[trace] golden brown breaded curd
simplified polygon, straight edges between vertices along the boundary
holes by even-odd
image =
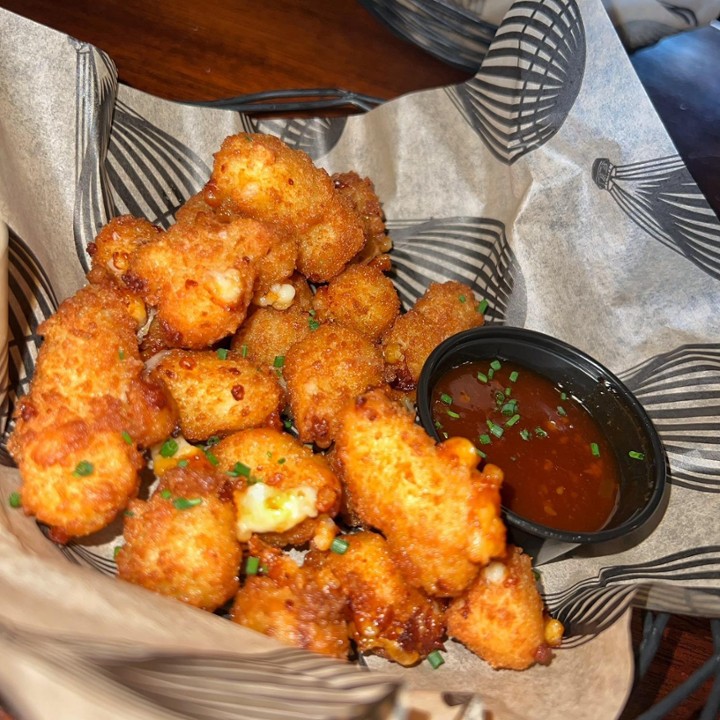
[[[19,400],[15,413],[16,425],[8,446],[19,467],[22,480],[21,492],[24,511],[54,528],[56,538],[86,535],[107,526],[137,492],[139,470],[143,463],[137,446],[148,446],[174,429],[177,417],[176,409],[162,382],[146,381],[137,346],[137,323],[127,308],[125,294],[110,286],[88,285],[62,303],[56,314],[42,324],[38,331],[44,336],[29,393]]]
[[[231,343],[231,349],[264,365],[273,365],[275,358],[284,357],[291,345],[304,337],[318,325],[312,306],[313,293],[306,279],[298,273],[294,273],[288,280],[287,284],[291,286],[293,295],[291,303],[285,310],[279,310],[275,307],[263,307],[253,309],[233,337]]]
[[[41,441],[34,437],[27,442],[22,456],[16,456],[22,477],[21,494],[22,506],[25,513],[50,526],[52,540],[64,544],[72,538],[89,535],[108,526],[137,494],[139,487],[139,472],[144,464],[141,453],[123,439],[122,430],[104,428],[101,423],[95,423],[67,413],[61,424],[43,429]]]
[[[453,334],[484,324],[484,317],[471,287],[456,281],[449,281],[444,283],[432,283],[424,294],[407,313],[400,315],[382,341],[386,380],[406,390],[416,387],[424,363],[434,348]]]
[[[169,347],[201,349],[233,334],[244,319],[255,290],[259,261],[267,255],[276,239],[275,235],[269,227],[251,220],[239,219],[224,223],[206,215],[199,215],[194,224],[174,224],[154,242],[140,247],[130,258],[130,268],[123,278],[128,286],[142,295],[148,305],[155,308],[159,331]]]
[[[233,495],[237,513],[237,532],[239,540],[246,541],[254,534],[260,534],[265,542],[279,547],[304,545],[314,537],[324,517],[337,515],[341,497],[340,483],[323,457],[314,453],[288,433],[271,428],[254,428],[234,433],[221,440],[213,449],[221,470],[235,476],[237,480]]]
[[[543,605],[534,577],[530,558],[517,547],[508,546],[506,557],[494,560],[483,569],[466,593],[452,601],[446,614],[449,634],[497,669],[501,668],[523,670],[537,663],[547,664],[552,657],[545,630],[546,622]],[[555,638],[555,644],[559,644],[559,638]]]
[[[225,435],[245,428],[279,424],[283,393],[275,373],[234,352],[226,350],[203,350],[195,351],[175,349],[160,355],[151,373],[151,377],[165,383],[178,408],[180,428],[183,436],[191,442],[202,441],[216,435]]]
[[[337,191],[348,198],[361,220],[365,239],[365,243],[361,251],[353,258],[352,263],[365,263],[380,255],[388,252],[392,245],[391,240],[387,233],[381,203],[376,193],[373,182],[368,178],[363,178],[353,171],[341,173],[335,173],[331,177]]]
[[[325,286],[319,287],[312,301],[319,321],[324,322],[332,321],[357,331],[375,343],[390,329],[400,311],[400,298],[391,280],[373,265],[350,265],[341,274],[334,278]]]
[[[307,230],[300,238],[298,250],[297,269],[310,280],[317,283],[326,282],[339,274],[364,246],[365,240],[360,220],[350,201],[339,193],[335,192],[332,201],[326,209],[322,220]]]
[[[242,133],[226,138],[215,157],[212,175],[204,191],[205,202],[223,212],[229,208],[248,217],[279,225],[298,240],[297,269],[311,281],[323,282],[338,274],[365,243],[361,219],[349,200],[338,192],[325,169],[316,167],[305,152],[293,149],[276,137],[260,134]]]
[[[124,519],[124,543],[116,554],[119,578],[204,610],[213,611],[233,597],[238,587],[238,574],[243,552],[234,532],[234,507],[225,488],[226,479],[208,470],[203,471],[189,467],[177,467],[168,471],[149,500],[133,500]]]
[[[379,350],[366,338],[355,331],[338,325],[323,325],[290,347],[285,358],[283,372],[286,383],[291,412],[301,441],[305,443],[314,443],[322,449],[331,445],[339,428],[340,414],[346,404],[352,402],[357,395],[382,384],[382,360]]]
[[[128,215],[123,215],[111,219],[100,231],[93,242],[89,244],[87,249],[92,261],[92,266],[87,275],[88,281],[92,283],[110,282],[122,285],[122,275],[128,271],[130,255],[141,246],[157,239],[161,231],[158,227],[146,220]]]
[[[482,566],[505,550],[505,528],[500,516],[500,493],[502,472],[490,464],[481,472],[477,469],[478,457],[471,442],[462,438],[454,438],[437,445],[414,420],[414,415],[379,389],[361,396],[343,410],[335,448],[349,505],[367,526],[380,530],[386,538],[394,560],[410,584],[435,597],[456,597],[472,583]]]
[[[408,584],[393,561],[383,537],[373,531],[341,536],[347,546],[343,553],[311,551],[306,557],[304,567],[316,567],[320,584],[325,587],[336,585],[348,596],[350,611],[350,634],[360,653],[374,654],[406,666],[417,664],[431,652],[441,648],[445,630],[444,609],[438,601],[430,598]]]
[[[286,310],[277,310],[271,307],[254,309],[233,337],[230,346],[232,350],[262,365],[273,366],[276,359],[284,357],[292,345],[307,336],[318,324],[313,315],[294,305]]]
[[[261,572],[247,577],[236,595],[231,612],[232,621],[274,638],[287,645],[302,648],[333,657],[346,659],[350,648],[346,616],[347,610],[345,596],[337,588],[320,586],[316,580],[314,571],[298,566],[294,560],[277,549],[272,548],[253,538],[249,544],[248,552],[251,558],[257,558]]]
[[[257,261],[257,280],[253,300],[255,304],[262,306],[273,305],[277,302],[276,295],[284,296],[280,288],[291,281],[287,280],[294,271],[298,252],[297,239],[293,234],[282,231],[280,227],[275,226],[273,231],[274,237],[272,244],[267,254]],[[176,222],[187,226],[202,222],[206,216],[220,223],[230,223],[242,217],[227,206],[212,207],[205,201],[205,195],[202,191],[187,200],[176,212]]]

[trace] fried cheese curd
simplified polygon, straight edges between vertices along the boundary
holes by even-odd
[[[157,239],[161,231],[158,227],[146,220],[128,215],[123,215],[111,219],[100,231],[93,242],[89,244],[87,249],[92,261],[92,266],[86,277],[89,282],[99,284],[110,282],[123,287],[122,276],[127,272],[131,255],[140,247]]]
[[[305,443],[313,443],[320,448],[327,448],[332,444],[340,425],[340,415],[345,405],[352,402],[360,394],[382,384],[383,363],[380,351],[372,342],[355,331],[335,324],[321,326],[291,346],[285,357],[283,371],[292,415],[300,440]]]
[[[552,656],[550,648],[559,645],[562,635],[562,624],[546,616],[542,600],[536,585],[530,558],[517,547],[508,546],[506,556],[495,560],[482,570],[467,592],[450,603],[446,616],[449,635],[465,645],[494,668],[523,670],[537,663],[548,664]]]
[[[19,467],[22,481],[21,494],[24,511],[52,528],[54,538],[59,541],[90,534],[106,527],[138,492],[139,472],[144,463],[140,449],[156,442],[173,430],[177,416],[175,405],[162,382],[147,379],[139,356],[136,333],[138,325],[133,298],[109,286],[87,285],[61,304],[57,312],[40,326],[39,331],[44,337],[29,393],[19,400],[15,413],[16,427],[7,446]]]
[[[204,199],[210,206],[225,212],[233,212],[278,226],[298,240],[297,269],[311,282],[325,282],[341,272],[347,264],[365,245],[365,237],[362,221],[350,200],[336,189],[326,170],[317,167],[305,152],[293,149],[274,136],[251,133],[242,133],[227,137],[215,157],[211,178],[204,190]]]
[[[283,392],[276,375],[268,368],[259,366],[251,360],[229,350],[186,350],[175,349],[159,354],[149,376],[166,385],[178,408],[180,429],[183,437],[192,442],[203,441],[215,435],[226,435],[232,432],[255,426],[279,424],[283,398]]]
[[[291,435],[272,428],[253,428],[229,435],[214,446],[213,452],[218,461],[218,468],[236,478],[233,493],[236,510],[236,529],[238,540],[245,542],[257,533],[265,542],[276,547],[301,546],[312,540],[323,548],[328,548],[335,534],[335,527],[331,520],[338,512],[341,498],[341,487],[339,481],[322,455],[314,453]]]
[[[361,220],[365,241],[363,248],[353,259],[352,263],[365,263],[376,257],[388,252],[391,248],[391,241],[386,229],[382,206],[376,193],[373,182],[368,178],[363,178],[353,171],[342,173],[336,173],[331,176],[335,189],[349,200]]]
[[[481,473],[477,468],[478,456],[471,442],[463,438],[452,438],[437,445],[414,420],[414,416],[402,405],[392,400],[381,390],[372,390],[349,404],[341,415],[335,450],[349,504],[365,525],[382,531],[394,560],[411,585],[434,597],[458,597],[469,587],[483,566],[505,552],[505,527],[500,516],[500,488],[502,473],[496,466],[486,465]]]
[[[374,654],[406,666],[417,664],[433,651],[442,648],[445,631],[444,609],[441,603],[407,584],[394,562],[383,537],[377,533],[366,531],[342,536],[348,547],[343,553],[311,551],[306,557],[303,567],[316,569],[321,587],[335,587],[348,598],[350,612],[349,633],[359,652]]]
[[[192,223],[176,223],[152,242],[139,247],[129,258],[129,269],[122,277],[128,287],[142,296],[147,305],[155,309],[157,328],[167,346],[201,350],[234,333],[245,318],[256,288],[259,261],[267,255],[276,240],[275,232],[267,225],[244,218],[223,222],[208,214],[199,213]]]
[[[432,283],[424,294],[408,312],[399,316],[382,341],[383,354],[385,362],[385,380],[404,390],[410,390],[416,388],[422,368],[433,349],[453,334],[484,324],[484,317],[472,290],[468,285],[455,281],[450,281],[443,283]]]
[[[271,306],[284,309],[292,303],[292,294],[288,295],[289,279],[295,268],[298,250],[297,238],[290,234],[282,231],[276,226],[274,230],[274,238],[267,254],[256,261],[257,279],[252,302],[262,307]],[[177,224],[192,225],[203,215],[210,216],[219,222],[230,223],[241,217],[226,207],[220,207],[217,211],[206,202],[204,192],[201,191],[187,200],[178,210],[175,217]]]
[[[230,348],[263,365],[273,366],[277,358],[283,358],[291,346],[308,335],[317,324],[312,307],[312,292],[306,280],[301,275],[294,275],[287,283],[293,286],[294,296],[292,304],[287,309],[279,310],[274,307],[261,307],[254,309],[232,338]]]
[[[138,499],[132,501],[124,521],[124,543],[116,554],[119,578],[204,610],[213,611],[233,597],[239,586],[238,574],[242,556],[242,548],[235,535],[235,513],[230,495],[225,488],[227,480],[208,464],[194,463],[185,467],[176,467],[165,473],[152,496],[146,501]]]
[[[263,543],[257,538],[251,538],[248,548],[250,557],[256,558],[264,573],[248,575],[236,595],[231,610],[232,621],[276,639],[285,644],[342,659],[347,658],[350,648],[347,623],[347,604],[344,594],[333,586],[322,586],[318,583],[315,571],[298,565],[291,557]]]
[[[359,265],[355,264],[350,266],[326,285],[319,288],[313,298],[313,307],[320,322],[335,322],[358,332],[373,342],[377,342],[390,328],[400,313],[400,299],[391,279],[373,265]]]

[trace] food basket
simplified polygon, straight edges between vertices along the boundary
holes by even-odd
[[[331,170],[351,167],[372,178],[385,207],[401,299],[408,307],[431,281],[448,277],[471,283],[489,301],[488,322],[523,325],[572,341],[616,370],[656,422],[669,454],[673,489],[662,523],[643,543],[602,556],[572,557],[540,568],[547,602],[571,630],[567,643],[546,675],[484,675],[460,656],[438,669],[391,673],[383,665],[354,686],[355,674],[341,672],[336,679],[323,662],[257,642],[266,673],[323,681],[318,701],[331,701],[323,692],[358,690],[353,702],[366,693],[377,717],[399,696],[398,678],[428,706],[440,702],[446,717],[462,705],[467,717],[481,716],[469,701],[474,691],[498,717],[522,717],[526,697],[547,716],[604,717],[620,708],[634,680],[628,640],[629,609],[635,605],[661,614],[648,627],[639,654],[639,672],[645,668],[668,612],[720,617],[717,547],[707,543],[704,530],[715,520],[713,487],[720,469],[707,441],[720,426],[716,405],[720,350],[711,329],[720,297],[718,264],[720,225],[680,160],[631,69],[600,2],[517,2],[501,22],[475,79],[461,86],[417,93],[378,106],[374,99],[334,90],[294,91],[201,105],[169,103],[117,85],[112,61],[101,52],[5,13],[2,31],[24,48],[37,45],[47,57],[45,77],[30,73],[31,59],[26,51],[5,54],[8,76],[28,78],[20,88],[7,82],[2,117],[8,118],[3,158],[12,160],[13,182],[2,185],[2,208],[10,229],[10,408],[28,387],[39,343],[37,325],[82,284],[90,262],[84,249],[109,217],[131,211],[167,228],[179,206],[203,186],[213,153],[224,136],[244,130],[275,134]],[[186,677],[221,668],[227,657],[207,656],[208,642],[233,651],[213,617],[190,621],[189,609],[153,598],[145,611],[135,587],[119,589],[113,578],[112,544],[77,543],[58,548],[7,508],[3,509],[1,610],[5,636],[16,655],[54,663],[55,673],[70,667],[97,681],[92,690],[107,698],[107,677],[94,677],[90,661],[136,669],[149,658],[119,641],[124,632],[132,645],[153,637],[163,646],[163,671]],[[518,48],[544,60],[532,68],[532,82],[509,86],[503,79],[519,60]],[[313,114],[342,103],[367,112],[350,116],[296,118],[310,99]],[[558,12],[563,18],[562,52],[551,52],[547,43]],[[37,177],[36,153],[49,157],[55,185]],[[85,643],[68,644],[53,622],[85,637]],[[50,117],[34,109],[37,99],[63,110]],[[607,108],[607,77],[619,82],[617,94]],[[596,703],[582,703],[582,694],[600,686]],[[717,656],[702,670],[701,680],[716,672]],[[523,33],[533,19],[548,33]],[[42,572],[43,583],[18,584]],[[59,188],[37,199],[38,186]],[[291,118],[276,115],[287,100]],[[503,113],[492,103],[499,96],[506,100]],[[593,670],[582,677],[573,674],[581,666]],[[3,472],[4,489],[14,475]],[[552,687],[562,677],[563,694]]]

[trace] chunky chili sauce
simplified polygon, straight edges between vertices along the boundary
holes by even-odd
[[[589,532],[601,529],[614,513],[619,491],[619,473],[614,455],[598,424],[578,401],[548,379],[519,365],[507,361],[494,360],[467,363],[451,370],[440,379],[433,391],[432,410],[435,425],[441,437],[462,436],[474,442],[481,456],[504,471],[502,498],[503,506],[525,518],[559,530]]]

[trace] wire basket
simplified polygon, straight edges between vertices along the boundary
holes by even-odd
[[[360,4],[395,33],[448,64],[463,70],[474,72],[478,69],[499,26],[478,17],[477,13],[467,10],[458,2],[436,0],[359,0]]]

